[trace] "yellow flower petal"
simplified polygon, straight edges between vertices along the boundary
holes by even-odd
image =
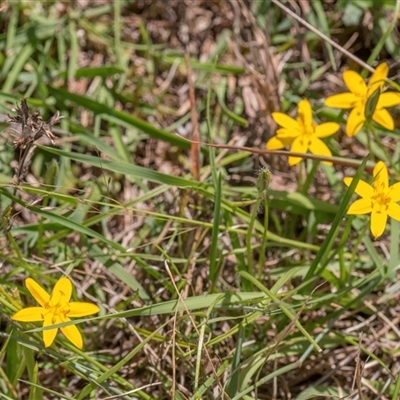
[[[276,136],[281,140],[289,140],[293,141],[295,138],[301,134],[299,131],[295,131],[284,128],[281,128],[276,131]]]
[[[396,92],[385,92],[380,95],[379,100],[377,105],[377,109],[385,108],[394,106],[400,104],[400,93]]]
[[[392,203],[390,203],[387,211],[389,216],[394,219],[398,221],[400,221],[400,205],[394,202]]]
[[[371,199],[367,199],[363,198],[363,199],[356,200],[355,202],[351,204],[347,212],[347,214],[352,215],[367,214],[372,212],[372,203]]]
[[[270,138],[266,144],[266,148],[269,150],[274,150],[281,149],[285,147],[285,144],[275,136],[274,135],[271,139]]]
[[[384,63],[379,64],[372,75],[369,82],[369,85],[371,85],[379,81],[385,80],[388,74],[389,70],[388,64],[384,62]]]
[[[396,202],[400,201],[400,182],[398,182],[390,186],[389,191],[389,195],[393,203],[398,203]]]
[[[300,157],[295,157],[291,156],[288,158],[288,162],[289,166],[293,166],[299,163],[304,159]]]
[[[349,114],[346,126],[346,132],[347,136],[351,137],[358,133],[360,131],[364,124],[366,119],[364,113],[364,107],[360,106],[358,107],[353,108],[353,110]]]
[[[63,327],[60,328],[63,333],[69,341],[71,341],[74,345],[80,349],[82,349],[83,345],[83,341],[82,336],[78,328],[74,325],[71,325]],[[68,318],[63,318],[62,322],[68,322],[71,320]]]
[[[67,315],[69,317],[81,317],[91,315],[99,312],[100,311],[99,307],[94,304],[85,302],[73,302],[68,304],[70,310]]]
[[[388,171],[386,165],[381,161],[379,161],[375,166],[373,171],[374,181],[374,187],[376,192],[381,193],[385,192],[388,188],[388,183],[389,179],[388,176]]]
[[[338,94],[326,98],[324,104],[329,107],[338,108],[344,108],[342,109],[352,108],[356,106],[360,103],[360,100],[355,94],[348,92],[344,93]]]
[[[290,150],[291,152],[306,153],[307,153],[308,147],[308,143],[300,136],[294,140]],[[290,166],[292,166],[300,162],[301,162],[302,158],[300,157],[289,157],[289,158],[288,162]]]
[[[383,64],[378,65],[375,71],[371,77],[368,84],[368,95],[372,94],[376,89],[377,87],[381,87],[382,88],[385,82],[385,80],[388,74],[389,68],[387,64],[385,63],[381,63]]]
[[[50,298],[50,295],[37,283],[32,279],[28,277],[25,281],[25,284],[28,290],[35,299],[42,307],[46,305]]]
[[[43,312],[44,314],[45,310],[43,307],[28,307],[19,311],[12,316],[11,317],[12,320],[24,322],[32,322],[43,321],[44,319]]]
[[[308,100],[306,99],[302,99],[298,104],[298,118],[301,122],[300,125],[307,126],[312,125],[312,109],[310,104]]]
[[[298,122],[294,119],[283,113],[277,112],[272,112],[272,117],[277,124],[282,127],[288,129],[295,130],[299,130],[300,128]]]
[[[374,191],[373,187],[366,182],[362,180],[359,180],[355,189],[356,193],[363,198],[367,198],[369,199],[374,195]],[[353,178],[347,177],[345,178],[344,179],[344,183],[348,186],[350,186],[351,182],[352,182]]]
[[[322,138],[327,137],[335,133],[339,130],[340,126],[339,124],[332,122],[327,122],[316,126],[315,130],[315,134],[318,138]]]
[[[312,138],[309,144],[309,149],[312,154],[330,157],[332,156],[332,154],[327,145],[321,140],[315,137],[313,138]],[[332,165],[332,162],[326,161],[323,162],[328,165]]]
[[[387,213],[375,212],[374,210],[371,215],[371,229],[372,235],[376,238],[380,237],[383,233],[386,225],[387,219]]]
[[[394,122],[392,117],[389,112],[385,109],[376,109],[373,115],[372,119],[376,122],[384,127],[389,130],[394,130]]]
[[[304,140],[303,136],[299,137],[294,140],[290,150],[291,152],[306,153],[308,149],[308,141]]]
[[[354,93],[356,96],[360,97],[364,97],[367,93],[367,86],[362,77],[357,72],[350,70],[344,71],[343,78],[343,79],[346,85],[350,92]]]
[[[349,177],[345,177],[343,180],[345,184],[349,187],[353,179],[354,178]]]
[[[51,300],[53,304],[64,303],[68,303],[71,297],[72,293],[72,284],[70,280],[66,277],[63,277],[59,279],[55,285],[52,293]]]
[[[43,333],[43,339],[45,347],[48,347],[52,345],[57,334],[58,328],[53,329],[44,330]],[[54,315],[50,313],[46,315],[44,320],[43,327],[45,327],[61,323],[61,321],[58,317],[54,317]]]

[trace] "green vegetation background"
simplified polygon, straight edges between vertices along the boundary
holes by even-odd
[[[334,156],[355,162],[355,168],[304,161],[299,168],[289,168],[286,157],[255,154],[248,151],[197,146],[188,141],[197,130],[201,141],[263,149],[276,128],[270,116],[273,111],[291,112],[302,98],[308,98],[319,118],[329,118],[343,124],[345,116],[323,107],[324,98],[343,89],[340,71],[349,67],[361,71],[357,63],[279,7],[279,1],[139,1],[2,2],[0,18],[0,110],[4,122],[23,98],[47,120],[58,110],[64,118],[54,132],[58,139],[54,146],[44,140],[38,141],[24,180],[14,187],[13,176],[20,160],[9,129],[1,133],[0,166],[2,225],[0,253],[0,300],[2,307],[0,342],[0,399],[310,399],[329,398],[398,399],[400,390],[398,276],[399,260],[399,224],[394,220],[378,243],[370,239],[368,219],[344,216],[353,195],[342,183],[343,175],[368,178],[363,160],[370,151],[372,162],[382,156],[380,145],[362,132],[350,140],[342,131],[329,141]],[[399,71],[398,3],[391,1],[312,1],[281,3],[360,60],[374,65],[387,59],[394,82]],[[20,306],[36,306],[23,284],[29,275],[49,291],[63,274],[74,282],[74,301],[90,301],[102,308],[98,317],[77,320],[85,340],[82,352],[59,335],[51,348],[44,349],[40,325],[13,323],[9,318]],[[395,131],[378,131],[378,137],[392,157],[394,180],[399,177],[398,111],[394,110]],[[272,168],[268,190],[260,180],[269,179],[266,163]]]

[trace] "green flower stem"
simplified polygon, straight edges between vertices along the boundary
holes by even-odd
[[[378,136],[374,127],[372,123],[368,122],[370,123],[366,124],[372,134],[376,144],[385,155],[385,160],[383,161],[387,161],[392,169],[396,170],[396,166],[393,162],[392,158],[387,151],[385,147],[381,142],[381,140]],[[369,135],[367,135],[368,141],[368,147],[370,152],[372,152],[372,150],[370,146],[370,142]]]
[[[241,207],[254,204],[257,200],[253,199],[251,200],[249,200],[234,202],[229,203],[233,206],[237,207]]]
[[[396,219],[391,218],[390,225],[391,225],[390,234],[390,258],[388,266],[388,278],[393,282],[397,281],[396,280],[397,267],[399,263],[399,236],[400,226],[399,221],[395,220]]]
[[[351,275],[352,270],[353,270],[356,258],[358,255],[358,250],[360,245],[363,240],[363,239],[367,233],[367,231],[369,228],[369,223],[366,223],[364,226],[357,239],[353,246],[353,250],[352,252],[350,261],[348,274]],[[350,218],[349,219],[348,223],[351,224],[354,217]]]
[[[262,278],[263,271],[265,262],[265,255],[267,240],[267,236],[269,221],[269,211],[268,198],[266,194],[263,199],[264,215],[264,230],[262,234],[262,235],[259,260],[258,269],[258,279],[261,280]],[[270,277],[268,272],[268,277],[270,282]]]
[[[340,248],[338,252],[339,260],[339,264],[341,281],[343,282],[347,282],[348,276],[345,265],[345,260],[343,248]]]
[[[304,166],[305,170],[306,178],[300,192],[305,195],[307,192],[317,169],[320,163],[319,161],[307,160],[307,165]],[[307,169],[311,169],[309,173],[307,173]],[[311,163],[311,168],[306,168],[310,165]]]
[[[254,225],[262,199],[260,196],[256,201],[252,210],[249,223],[248,230],[246,236],[246,240],[247,262],[247,272],[252,275],[253,271],[253,251],[251,241],[253,235]],[[253,286],[249,280],[243,280],[243,286],[246,291],[253,291]]]
[[[347,270],[346,267],[344,257],[344,246],[347,242],[350,232],[351,232],[352,222],[353,217],[351,216],[347,220],[342,237],[341,238],[338,248],[339,248],[339,259],[340,271],[340,275],[342,282],[348,282],[348,277],[351,275],[352,265],[351,263],[350,266]]]
[[[303,167],[304,169],[304,173],[306,176],[306,168],[303,162],[300,162],[298,172],[297,187],[297,191],[301,193],[302,192],[303,182]]]
[[[395,400],[399,398],[400,390],[400,371],[397,376],[396,382],[393,394],[392,400]]]

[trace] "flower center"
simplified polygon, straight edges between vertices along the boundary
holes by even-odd
[[[387,194],[387,193],[381,190],[379,191],[375,190],[374,194],[371,198],[372,203],[372,207],[376,212],[381,213],[386,213],[390,203],[391,203],[391,198]]]
[[[302,120],[299,121],[301,128],[301,130],[302,142],[308,145],[310,144],[312,137],[315,133],[315,129],[316,125],[314,121],[306,122]]]
[[[70,311],[70,310],[69,306],[67,302],[63,301],[54,302],[54,299],[51,297],[48,303],[45,304],[43,308],[45,309],[44,314],[43,312],[43,317],[46,315],[51,314],[52,316],[53,323],[57,323],[56,321],[56,317],[64,316],[62,317],[65,317],[61,319],[65,319],[65,318]]]

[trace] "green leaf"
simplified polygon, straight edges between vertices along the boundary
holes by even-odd
[[[76,79],[85,78],[89,78],[100,77],[104,78],[123,73],[123,69],[115,66],[103,66],[101,67],[91,67],[79,68],[75,70],[74,76]],[[67,78],[67,71],[58,74],[57,77],[62,78]]]
[[[325,399],[336,399],[345,397],[349,395],[349,393],[341,388],[339,392],[338,387],[326,386],[328,387],[320,386],[313,386],[304,390],[297,396],[295,400],[302,400],[315,399],[321,397]]]
[[[342,222],[343,217],[344,217],[349,205],[351,198],[365,168],[368,158],[366,157],[357,171],[353,179],[351,184],[341,202],[337,213],[332,224],[328,234],[325,239],[321,247],[312,263],[308,272],[305,278],[307,280],[314,276],[314,275],[319,265],[320,267],[318,273],[321,273],[326,266],[325,262],[327,259],[329,252],[333,245],[334,241],[337,237],[339,233],[339,226]]]
[[[49,86],[49,92],[59,100],[60,104],[65,104],[66,100],[71,101],[107,119],[111,120],[124,126],[134,127],[157,139],[165,141],[185,149],[190,149],[190,142],[187,141],[180,137],[170,133],[162,129],[157,128],[151,124],[131,114],[111,108],[105,105],[95,101],[87,97],[71,93],[64,89],[56,89]]]

